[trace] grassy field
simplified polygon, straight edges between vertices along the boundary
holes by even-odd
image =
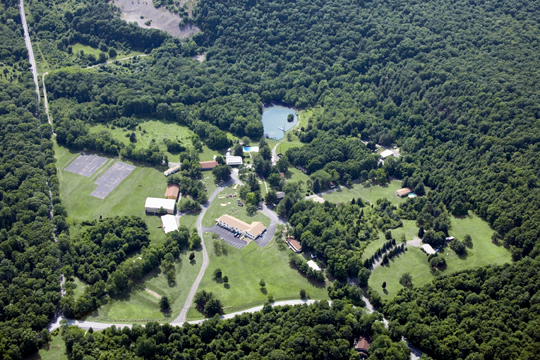
[[[76,287],[74,290],[74,295],[75,299],[84,294],[84,289],[85,289],[87,285],[79,279],[76,277],[75,276],[74,280]]]
[[[441,273],[446,274],[482,266],[493,265],[500,265],[511,261],[511,254],[501,246],[494,245],[491,241],[491,236],[493,232],[486,223],[474,214],[462,218],[452,218],[452,228],[449,234],[463,240],[464,235],[469,234],[473,240],[473,249],[467,248],[467,255],[459,256],[447,246],[439,256],[444,256],[447,262],[447,268]],[[431,274],[426,255],[418,248],[410,248],[405,254],[391,261],[389,266],[378,267],[374,270],[370,279],[370,285],[380,293],[383,298],[389,298],[395,296],[400,289],[399,279],[403,273],[409,272],[413,278],[413,284],[418,287],[428,283],[435,277]],[[381,286],[383,281],[387,281],[387,293],[383,293]]]
[[[66,348],[65,343],[62,338],[58,331],[55,331],[57,335],[53,335],[50,343],[45,347],[39,350],[39,352],[27,358],[27,360],[68,360],[68,356],[66,353]]]
[[[145,319],[162,321],[174,319],[179,313],[184,304],[190,289],[201,268],[202,262],[202,253],[198,250],[194,262],[190,263],[188,257],[190,252],[183,253],[180,257],[181,261],[176,263],[176,279],[177,283],[173,286],[169,286],[165,275],[157,269],[149,274],[134,286],[135,290],[125,297],[121,297],[112,299],[98,310],[97,314],[94,314],[86,319],[92,321],[127,320],[131,321]],[[162,296],[167,296],[171,303],[171,315],[167,318],[160,310],[159,299],[145,290],[146,288]]]
[[[328,299],[326,287],[312,285],[308,280],[299,274],[297,270],[290,268],[288,260],[289,250],[279,251],[276,244],[272,242],[263,249],[253,242],[240,250],[227,245],[228,255],[215,256],[210,236],[207,232],[204,237],[210,260],[210,264],[200,285],[198,291],[203,289],[211,292],[222,301],[225,313],[230,313],[260,305],[267,302],[267,294],[273,294],[275,301],[294,299],[299,299],[299,291],[304,288],[312,299]],[[213,271],[218,268],[223,271],[223,275],[229,278],[229,288],[213,280]],[[188,314],[188,319],[199,319],[203,316],[192,306]],[[262,278],[266,281],[266,293],[260,289],[259,283]]]
[[[179,162],[178,154],[168,152],[164,140],[167,139],[180,141],[186,147],[191,148],[191,137],[194,133],[186,127],[178,125],[177,123],[159,120],[147,119],[139,124],[135,129],[131,130],[124,128],[116,127],[113,129],[104,125],[97,125],[90,128],[90,133],[99,133],[103,131],[107,131],[117,140],[129,146],[130,142],[128,137],[133,131],[136,135],[137,142],[135,144],[136,148],[147,148],[151,145],[157,144],[161,150],[167,154],[170,162]]]
[[[60,182],[60,190],[62,201],[68,212],[68,222],[72,223],[87,220],[97,219],[101,216],[139,216],[144,219],[149,228],[152,244],[164,243],[165,237],[163,230],[158,228],[161,224],[160,216],[145,216],[144,204],[146,197],[163,197],[167,186],[166,179],[159,169],[148,167],[141,167],[136,164],[137,168],[125,179],[103,200],[90,196],[90,193],[98,186],[93,182],[113,164],[115,160],[111,159],[89,178],[62,170],[71,162],[78,157],[79,153],[70,151],[63,147],[55,145],[55,156],[57,160],[58,175]]]
[[[262,222],[267,228],[270,224],[270,219],[259,211],[253,216],[249,216],[246,211],[246,206],[240,208],[237,204],[238,197],[228,198],[224,197],[229,194],[239,193],[233,189],[233,186],[229,186],[220,192],[209,207],[203,219],[202,224],[205,227],[209,227],[215,224],[215,219],[219,218],[221,215],[228,214],[248,223],[248,224],[257,221]],[[222,206],[221,204],[226,204],[226,206]],[[264,188],[264,184],[260,185]]]
[[[401,188],[401,181],[394,180],[385,186],[374,185],[369,183],[359,184],[353,184],[352,189],[344,188],[322,196],[326,200],[337,203],[348,202],[354,197],[355,198],[361,197],[365,201],[372,203],[375,203],[378,198],[387,198],[392,204],[397,205],[406,200],[404,198],[400,198],[395,195],[396,191]]]

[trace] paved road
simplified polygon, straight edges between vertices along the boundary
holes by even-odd
[[[203,256],[203,260],[202,264],[201,269],[197,277],[190,290],[190,292],[182,309],[179,315],[176,319],[171,322],[173,324],[184,323],[187,317],[187,313],[191,305],[192,301],[206,270],[208,266],[209,262],[208,254],[203,240],[201,242]],[[214,199],[224,188],[232,183],[232,179],[216,189],[209,198],[207,203],[203,206],[200,214],[197,219],[197,223],[198,235],[203,239],[203,230],[202,221],[206,212],[206,211]]]
[[[40,100],[40,96],[38,82],[37,69],[33,51],[25,15],[24,6],[23,0],[20,0],[19,5],[21,20],[24,32],[24,36],[25,42],[28,52],[29,57],[29,61],[31,65],[31,69],[36,88],[38,103],[39,105]]]
[[[84,329],[89,329],[91,326],[93,330],[103,330],[114,325],[118,328],[128,327],[131,328],[133,324],[119,323],[105,323],[89,321],[69,320],[68,318],[67,323],[70,326],[74,325]],[[288,300],[286,301],[281,301],[272,303],[271,306],[282,306],[289,305],[291,306],[307,304],[307,305],[315,303],[317,300]],[[238,315],[245,313],[253,313],[262,310],[263,306],[259,306],[248,309],[228,314],[222,315],[220,319],[231,319]],[[50,325],[49,331],[52,331],[61,326],[60,321],[65,318],[57,317]],[[209,319],[200,319],[202,320],[188,321],[186,322],[190,324],[199,324]],[[173,321],[171,325],[182,326],[185,322],[178,323]],[[139,325],[143,326],[145,325],[141,324]]]

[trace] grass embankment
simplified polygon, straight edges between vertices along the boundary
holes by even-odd
[[[202,222],[203,227],[209,227],[215,225],[215,219],[219,218],[222,215],[227,214],[235,217],[249,224],[255,221],[262,222],[267,228],[270,224],[270,219],[259,211],[253,216],[249,216],[246,211],[246,206],[241,207],[236,203],[240,196],[226,198],[226,195],[238,194],[238,190],[233,190],[233,186],[229,186],[221,191],[217,197],[214,200],[207,210]],[[264,187],[264,183],[260,186]],[[225,203],[225,207],[221,205]]]
[[[450,247],[445,247],[443,252],[438,256],[444,256],[447,262],[447,267],[441,274],[448,274],[459,271],[489,265],[500,265],[511,261],[511,254],[501,246],[494,245],[491,241],[493,230],[489,228],[488,224],[475,215],[471,213],[463,218],[452,218],[452,227],[449,234],[463,240],[464,235],[470,234],[474,243],[471,249],[467,248],[467,256],[458,256]],[[389,266],[379,266],[373,272],[369,281],[370,285],[380,293],[383,298],[393,298],[402,287],[399,283],[400,276],[407,271],[411,274],[414,286],[422,286],[432,281],[434,277],[431,273],[426,254],[418,248],[410,248],[407,252],[390,261]],[[386,292],[383,292],[382,285],[383,281],[387,283]]]
[[[355,184],[354,183],[352,189],[344,188],[321,196],[326,200],[336,203],[350,202],[352,198],[359,198],[370,203],[375,203],[380,198],[387,198],[390,202],[396,206],[403,202],[405,202],[406,198],[400,198],[395,195],[395,192],[401,188],[401,182],[393,179],[390,183],[384,186],[375,185],[371,183]]]
[[[256,243],[252,242],[240,250],[227,245],[228,255],[216,256],[213,249],[213,241],[208,233],[204,233],[204,240],[209,254],[210,264],[197,291],[205,290],[213,293],[223,304],[225,313],[231,313],[261,305],[268,301],[267,295],[271,293],[276,301],[299,299],[299,293],[301,289],[305,289],[312,299],[328,299],[327,290],[323,285],[316,286],[312,284],[296,270],[290,267],[288,259],[289,250],[279,251],[277,245],[273,241],[264,248],[260,248]],[[216,268],[221,268],[224,276],[229,276],[229,288],[225,287],[223,283],[213,280],[213,273]],[[188,319],[199,319],[203,317],[192,304],[188,314]],[[258,283],[263,278],[266,283],[266,290],[262,290]]]
[[[169,286],[166,276],[157,269],[147,275],[139,282],[134,285],[134,290],[124,298],[113,298],[106,304],[99,308],[98,313],[86,319],[94,321],[108,321],[112,320],[127,321],[147,320],[168,321],[173,319],[178,315],[186,300],[191,287],[200,270],[202,263],[202,255],[199,250],[196,254],[195,261],[190,263],[189,258],[189,251],[180,255],[180,262],[175,262],[176,268],[176,279],[177,283],[173,286]],[[160,310],[160,299],[144,290],[146,289],[151,290],[161,296],[167,296],[171,304],[171,311],[170,316],[166,317]]]

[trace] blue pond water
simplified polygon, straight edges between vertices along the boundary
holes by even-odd
[[[283,127],[287,131],[296,125],[298,121],[296,114],[294,109],[276,105],[264,107],[262,116],[262,120],[264,129],[264,133],[268,135],[269,137],[277,140],[282,139],[285,135],[284,131],[283,131],[278,128]],[[294,120],[291,122],[287,122],[287,118],[289,114],[294,114]]]

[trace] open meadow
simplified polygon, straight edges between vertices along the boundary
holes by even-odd
[[[467,249],[467,255],[459,256],[447,246],[439,256],[446,258],[447,268],[440,273],[444,275],[463,270],[490,265],[500,265],[511,261],[511,254],[504,247],[493,244],[491,240],[493,230],[489,228],[488,224],[471,212],[467,217],[459,218],[452,217],[452,227],[448,234],[462,240],[467,233],[472,237],[473,247]],[[432,281],[434,277],[431,272],[426,254],[419,248],[410,247],[408,251],[390,261],[389,265],[375,268],[369,281],[370,286],[379,292],[383,298],[393,298],[402,287],[399,283],[400,276],[406,272],[410,272],[415,288],[424,285]],[[386,293],[381,287],[383,282],[387,282]]]
[[[51,341],[36,353],[25,359],[28,360],[66,360],[70,359],[66,352],[66,345],[59,332],[59,330],[56,330],[51,333]]]
[[[213,240],[209,233],[205,233],[204,238],[210,261],[209,266],[197,291],[205,290],[213,293],[223,304],[225,313],[230,313],[264,304],[268,301],[267,295],[272,293],[275,301],[294,299],[300,299],[299,293],[301,289],[305,289],[312,299],[328,299],[327,290],[323,284],[313,284],[300,274],[297,270],[290,267],[288,257],[290,249],[280,251],[275,241],[271,241],[266,247],[260,248],[256,243],[252,242],[240,250],[226,244],[227,254],[217,256],[213,248]],[[223,275],[229,277],[229,287],[225,286],[222,282],[218,282],[213,279],[213,273],[218,268],[222,269]],[[204,316],[192,305],[188,314],[188,320],[200,319]],[[266,283],[266,289],[261,289],[259,282],[263,278]]]
[[[398,205],[406,200],[405,198],[400,198],[395,195],[395,192],[401,188],[401,181],[393,180],[384,186],[376,185],[369,182],[360,184],[354,183],[351,189],[345,188],[326,194],[322,196],[325,200],[336,203],[350,202],[352,198],[356,199],[360,197],[363,201],[367,201],[374,204],[380,198],[386,198],[393,204],[397,206]]]
[[[175,262],[176,285],[170,286],[165,275],[158,268],[148,274],[141,280],[135,283],[131,292],[124,296],[112,297],[107,303],[103,305],[95,312],[86,318],[86,320],[93,321],[138,321],[144,324],[143,320],[162,321],[169,321],[173,319],[178,315],[186,300],[192,285],[200,270],[202,263],[202,252],[197,250],[194,262],[190,262],[188,257],[190,252],[185,252],[180,255],[180,261]],[[166,315],[160,311],[160,299],[156,295],[160,297],[167,296],[171,305],[171,314]]]
[[[160,216],[146,215],[144,207],[146,197],[163,197],[167,186],[166,178],[161,171],[152,167],[142,167],[137,164],[135,169],[103,200],[90,195],[97,186],[94,181],[118,160],[110,159],[89,178],[63,170],[66,166],[78,157],[80,153],[71,151],[55,144],[55,156],[57,160],[58,177],[60,182],[60,191],[62,203],[66,208],[68,215],[68,222],[73,224],[77,222],[94,220],[100,217],[121,216],[139,216],[147,223],[151,236],[151,244],[161,244],[165,239],[163,229],[158,228],[161,224]],[[131,162],[123,160],[126,164]]]

